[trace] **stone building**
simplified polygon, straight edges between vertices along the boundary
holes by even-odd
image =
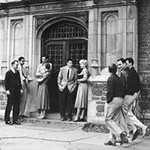
[[[10,67],[10,62],[20,56],[24,56],[26,59],[26,66],[34,81],[30,83],[31,91],[29,97],[29,112],[36,111],[37,102],[36,101],[36,88],[37,84],[35,80],[35,72],[37,67],[41,60],[41,56],[48,54],[53,63],[56,74],[61,66],[65,65],[66,59],[71,58],[74,60],[76,68],[78,66],[78,61],[82,58],[88,59],[90,67],[95,61],[95,59],[98,60],[98,64],[93,65],[93,69],[98,66],[99,71],[106,67],[111,63],[116,61],[119,57],[133,57],[135,61],[135,67],[139,71],[145,95],[149,95],[149,78],[150,66],[149,68],[150,57],[149,52],[150,42],[149,38],[150,34],[149,22],[150,2],[147,0],[139,0],[138,2],[135,0],[1,0],[0,7],[0,84],[0,96],[1,110],[6,100],[3,84],[4,74]],[[93,86],[91,86],[91,92],[89,96],[89,106],[88,111],[89,121],[99,120],[99,117],[104,115],[103,112],[106,93],[106,87],[101,80],[99,76],[97,78],[93,77],[91,80]]]

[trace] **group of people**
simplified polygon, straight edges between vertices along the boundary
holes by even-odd
[[[73,67],[73,60],[68,59],[65,66],[60,68],[57,79],[57,87],[59,91],[59,106],[61,121],[76,121],[74,122],[80,121],[84,121],[87,107],[88,88],[88,84],[87,82],[89,74],[87,68],[88,64],[87,60],[83,59],[79,61],[80,66],[82,71],[78,75],[77,69]],[[19,118],[24,118],[28,117],[27,107],[26,102],[27,104],[27,96],[30,91],[29,86],[30,79],[25,67],[24,68],[25,58],[20,56],[18,60],[14,60],[11,64],[11,69],[6,72],[5,79],[5,85],[7,97],[8,97],[5,112],[5,124],[11,125],[15,124],[20,125]],[[38,84],[37,89],[37,97],[36,97],[38,105],[37,107],[39,114],[38,119],[42,119],[46,117],[46,112],[51,109],[51,95],[53,95],[52,90],[53,86],[49,91],[51,77],[52,75],[52,63],[49,62],[49,56],[42,56],[42,63],[37,67],[36,76],[36,80]],[[77,107],[77,113],[74,120],[72,110]],[[12,122],[10,119],[10,112],[13,107]]]
[[[143,138],[146,134],[147,130],[147,126],[140,122],[134,114],[132,110],[134,104],[138,98],[138,97],[140,93],[140,89],[141,87],[139,77],[134,67],[133,68],[134,62],[133,58],[128,58],[124,59],[122,58],[117,60],[117,64],[111,64],[108,69],[111,74],[107,81],[107,109],[105,119],[106,124],[110,132],[109,135],[108,141],[103,144],[108,145],[110,145],[115,146],[117,142],[119,142],[121,146],[123,143],[128,143],[128,140],[130,136],[133,142],[139,135],[140,134],[140,130],[138,129],[141,129]]]
[[[83,59],[79,61],[80,66],[82,70],[78,75],[77,70],[74,66],[73,68],[73,60],[69,59],[68,59],[66,63],[66,66],[60,68],[57,79],[57,83],[59,92],[59,106],[61,121],[66,121],[64,120],[71,121],[84,121],[85,119],[85,112],[87,108],[87,104],[88,84],[87,82],[88,78],[88,71],[87,67],[88,65],[87,60]],[[50,95],[49,97],[51,91],[49,89],[48,91],[48,86],[47,84],[51,75],[52,68],[52,64],[48,62],[48,56],[44,57],[42,57],[42,63],[38,66],[36,74],[37,79],[36,80],[38,83],[38,90],[37,94],[38,106],[39,114],[38,118],[41,119],[45,118],[45,112],[51,109],[50,103],[51,99]],[[77,113],[74,120],[73,119],[72,110],[77,107]],[[76,93],[76,89],[78,89],[77,91]]]
[[[141,128],[143,136],[145,136],[147,131],[147,126],[146,126],[138,120],[132,111],[132,108],[140,93],[140,82],[139,77],[136,71],[133,66],[135,61],[131,58],[124,59],[122,58],[117,60],[117,64],[113,64],[108,67],[109,71],[111,74],[107,81],[107,109],[105,117],[105,121],[108,128],[110,132],[108,141],[104,144],[115,146],[118,141],[121,145],[124,143],[128,143],[128,137],[132,136],[132,140],[136,139],[140,133],[138,128]],[[88,79],[89,75],[88,68],[88,61],[84,59],[80,59],[79,63],[81,70],[79,74],[78,71],[73,65],[73,59],[68,59],[65,66],[60,68],[57,78],[57,87],[59,91],[59,105],[60,117],[61,121],[72,121],[76,122],[81,121],[85,121],[88,99]],[[27,102],[27,96],[30,91],[29,84],[31,80],[25,67],[24,68],[25,58],[20,56],[18,60],[14,60],[11,64],[11,69],[6,72],[5,79],[5,83],[6,93],[8,98],[5,113],[5,124],[11,125],[16,124],[20,126],[19,117],[28,117],[26,104]],[[42,119],[46,117],[46,112],[51,109],[51,97],[50,92],[51,92],[48,88],[48,84],[50,79],[52,75],[52,63],[49,62],[49,56],[42,56],[42,63],[38,67],[36,73],[36,80],[38,84],[37,90],[37,94],[38,110],[39,114],[38,119]],[[12,122],[10,119],[10,113],[13,106]],[[73,109],[77,110],[75,115],[73,118]]]

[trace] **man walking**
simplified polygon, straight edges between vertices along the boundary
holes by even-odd
[[[140,92],[140,82],[139,77],[136,71],[133,66],[134,64],[134,60],[131,58],[127,58],[126,60],[126,64],[128,69],[127,74],[128,72],[127,79],[127,84],[126,95],[124,101],[123,108],[124,112],[127,112],[127,118],[131,118],[130,119],[134,125],[135,125],[142,128],[143,134],[144,137],[146,133],[146,129],[147,127],[140,122],[135,116],[132,111],[132,108],[133,104],[136,100],[137,99]],[[133,131],[133,136],[132,140],[134,140],[138,137],[139,133],[139,131],[136,127]]]
[[[107,126],[110,131],[110,134],[111,132],[113,136],[111,140],[110,138],[107,143],[103,143],[106,145],[111,145],[115,146],[116,144],[116,139],[120,139],[120,145],[121,145],[126,142],[126,132],[122,129],[121,128],[118,123],[117,124],[119,117],[118,119],[118,114],[122,113],[122,109],[123,99],[125,95],[125,87],[121,79],[116,75],[117,67],[115,64],[111,64],[113,65],[109,66],[109,71],[111,74],[107,81],[107,103],[108,103],[106,115],[105,120]],[[116,117],[117,114],[117,119]],[[114,119],[115,117],[115,121]]]
[[[24,68],[25,58],[23,57],[19,57],[18,61],[19,65],[18,64],[18,69],[20,76],[22,86],[23,92],[22,96],[21,94],[20,105],[20,110],[19,117],[23,118],[27,118],[28,116],[27,117],[27,112],[25,112],[26,108],[27,100],[27,96],[30,90],[29,87],[28,83],[29,83],[27,76],[28,76],[27,72],[25,66]]]
[[[59,97],[60,103],[59,101],[60,105],[60,111],[61,121],[63,121],[67,119],[69,121],[73,120],[72,119],[72,104],[74,99],[75,89],[77,85],[77,69],[73,67],[73,61],[70,59],[67,60],[67,65],[61,68],[60,69],[58,76],[58,86],[60,93]]]
[[[7,98],[7,103],[5,111],[5,124],[11,125],[15,124],[19,125],[22,123],[18,122],[19,112],[20,98],[20,94],[22,94],[23,93],[21,83],[19,72],[17,70],[18,66],[18,62],[19,61],[15,60],[11,63],[11,68],[10,70],[6,72],[5,79],[5,87],[7,96],[8,100]],[[13,112],[12,123],[10,120],[10,113],[13,106]]]

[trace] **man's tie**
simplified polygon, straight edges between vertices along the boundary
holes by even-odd
[[[70,69],[68,69],[67,75],[67,79],[69,79]]]

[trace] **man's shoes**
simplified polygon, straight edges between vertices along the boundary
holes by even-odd
[[[10,121],[5,121],[5,124],[9,125],[13,125],[14,124]]]
[[[121,138],[120,145],[122,145],[124,143],[126,143],[127,135],[127,134],[124,130],[120,135],[120,140]]]
[[[65,117],[61,117],[61,121],[65,121],[67,119]]]
[[[115,145],[117,144],[110,141],[107,142],[103,144],[105,145],[112,146],[117,146]]]
[[[24,115],[22,115],[22,118],[28,118],[28,116]]]
[[[140,133],[139,129],[137,129],[134,133],[132,138],[132,142],[133,141],[138,137]]]
[[[72,121],[72,118],[68,117],[67,120],[67,121],[71,122],[69,121]]]
[[[147,126],[146,126],[142,128],[142,136],[144,139],[144,137],[149,135],[149,131]]]
[[[20,125],[21,125],[21,123],[17,121],[14,121],[13,124]]]

